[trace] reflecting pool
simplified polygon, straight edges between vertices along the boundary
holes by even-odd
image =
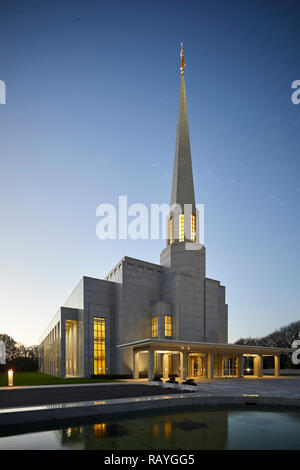
[[[296,410],[244,409],[212,409],[206,410],[171,412],[164,414],[156,413],[121,417],[110,419],[103,418],[88,422],[62,426],[58,429],[33,428],[15,429],[11,430],[11,435],[0,434],[0,450],[9,449],[72,449],[136,450],[141,449],[145,450],[164,449],[168,450],[235,449],[300,449],[300,411]]]

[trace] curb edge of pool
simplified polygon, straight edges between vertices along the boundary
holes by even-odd
[[[65,419],[100,417],[122,413],[154,410],[193,406],[209,406],[213,407],[228,406],[258,406],[293,407],[300,408],[300,398],[276,396],[267,396],[251,394],[246,394],[231,396],[219,396],[205,395],[193,392],[191,393],[169,395],[158,395],[96,401],[87,401],[71,403],[62,403],[47,405],[13,408],[0,409],[0,429],[17,424],[48,423],[55,423]]]

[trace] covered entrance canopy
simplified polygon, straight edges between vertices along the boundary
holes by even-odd
[[[121,349],[126,348],[132,348],[133,358],[133,378],[138,378],[141,368],[141,363],[147,362],[148,380],[152,380],[157,373],[166,379],[170,375],[178,375],[182,381],[189,377],[197,379],[203,377],[211,378],[216,377],[243,377],[244,373],[243,367],[244,357],[253,357],[253,375],[260,377],[263,375],[263,356],[274,356],[274,376],[280,375],[280,353],[290,353],[294,350],[290,348],[278,348],[232,344],[211,343],[203,342],[193,342],[174,340],[164,340],[148,338],[124,344],[117,346]]]

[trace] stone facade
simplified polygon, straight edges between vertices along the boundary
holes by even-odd
[[[42,372],[60,376],[73,375],[89,377],[94,373],[94,336],[93,325],[94,317],[106,318],[106,374],[133,374],[132,351],[128,349],[118,349],[116,346],[151,337],[152,316],[158,316],[158,338],[164,339],[164,315],[172,316],[172,339],[186,341],[205,341],[217,343],[227,343],[227,307],[225,303],[225,288],[217,281],[205,278],[205,249],[184,253],[184,244],[173,245],[163,251],[161,257],[163,264],[157,265],[125,256],[110,273],[105,280],[83,277],[71,295],[57,314],[41,344],[42,358],[40,368]],[[77,368],[69,375],[66,370],[66,322],[77,319],[77,350],[76,354]],[[181,255],[187,255],[189,262],[177,272],[176,266]],[[146,364],[141,362],[139,370],[147,369]],[[54,362],[59,361],[59,367],[52,366]],[[53,332],[55,328],[59,330],[55,336]],[[173,252],[175,261],[173,266]]]

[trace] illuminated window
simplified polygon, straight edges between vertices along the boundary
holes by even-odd
[[[196,217],[193,213],[191,216],[191,240],[193,243],[196,239]]]
[[[179,242],[183,242],[184,240],[184,214],[179,214]]]
[[[66,370],[66,376],[78,376],[78,358],[77,354],[78,346],[78,320],[65,320],[65,348]],[[54,343],[51,348],[53,352]],[[53,334],[52,337],[53,340]]]
[[[171,215],[169,223],[169,231],[170,229],[169,238],[169,242],[170,244],[173,243],[173,218]]]
[[[94,317],[94,374],[97,375],[105,374],[105,318]]]
[[[165,316],[165,336],[167,337],[171,337],[172,335],[172,317],[170,316]]]
[[[158,317],[156,316],[154,317],[152,317],[152,337],[154,338],[158,337]]]

